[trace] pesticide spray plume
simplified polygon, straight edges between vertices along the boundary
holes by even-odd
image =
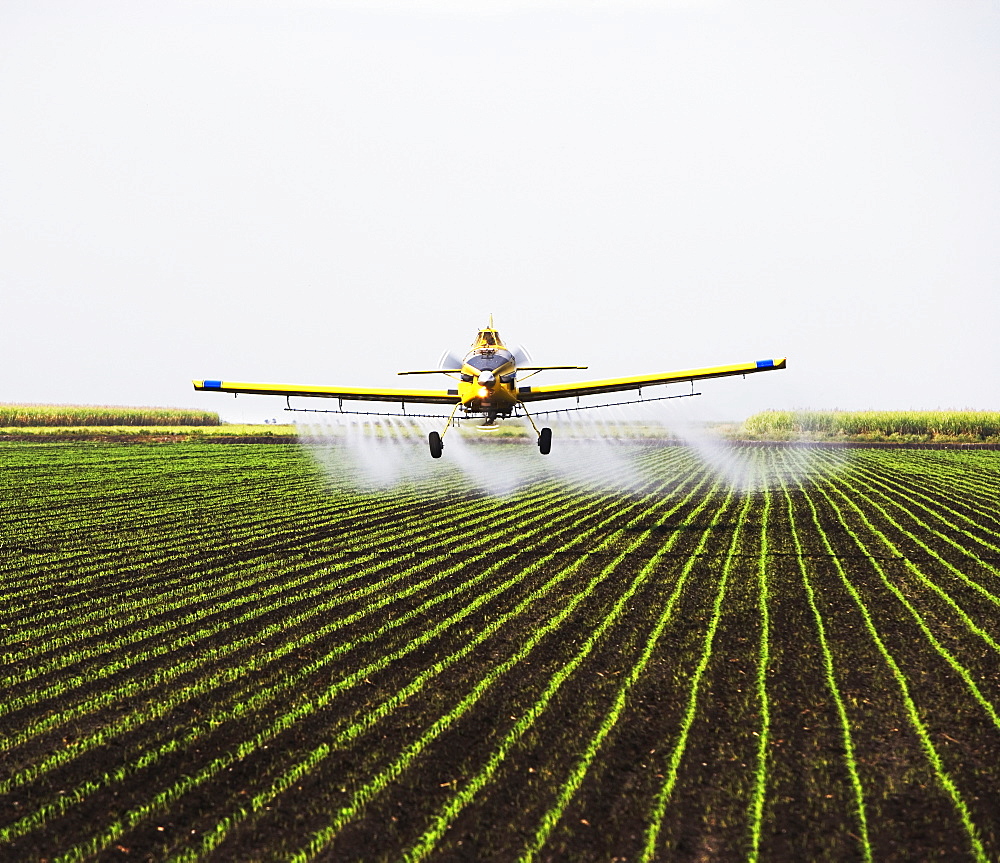
[[[651,451],[670,445],[685,445],[724,486],[741,493],[756,493],[805,476],[812,459],[806,450],[799,459],[782,460],[784,473],[779,476],[772,462],[753,449],[726,440],[706,424],[686,417],[673,406],[646,404],[629,406],[610,406],[596,412],[556,411],[547,415],[544,422],[554,430],[551,454],[542,457],[536,449],[534,432],[526,420],[506,420],[500,432],[483,433],[470,423],[449,428],[444,437],[445,450],[443,459],[430,459],[427,443],[429,431],[442,429],[442,420],[420,417],[384,416],[359,417],[333,413],[316,422],[299,424],[300,439],[337,489],[368,492],[407,488],[423,495],[455,494],[456,486],[502,498],[545,482],[558,481],[587,492],[632,493],[648,486],[655,472],[645,466]],[[823,458],[848,458],[847,452],[824,452]]]
[[[663,418],[662,425],[666,435],[691,448],[705,465],[727,487],[742,493],[762,492],[780,486],[783,482],[796,484],[810,473],[812,464],[819,455],[816,451],[803,450],[800,458],[792,460],[783,459],[780,472],[771,460],[762,459],[758,448],[737,440],[727,439],[720,430],[729,424],[715,424],[697,420],[684,416],[683,409],[678,409]],[[828,464],[832,458],[841,465],[846,462],[850,455],[845,451],[827,452],[821,454]]]

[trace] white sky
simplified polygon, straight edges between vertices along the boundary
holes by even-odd
[[[24,2],[5,0],[0,6],[0,283],[5,361],[0,365],[0,401],[176,405],[215,409],[234,420],[280,416],[281,400],[194,393],[190,378],[342,385],[423,386],[433,379],[397,378],[396,370],[433,367],[444,348],[464,349],[491,312],[505,340],[526,344],[536,362],[590,364],[575,379],[661,371],[788,355],[788,371],[702,385],[696,413],[734,420],[768,407],[1000,408],[1000,3],[957,0],[933,2],[454,2]]]

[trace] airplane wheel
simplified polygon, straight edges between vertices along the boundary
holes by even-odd
[[[551,447],[552,432],[550,428],[546,427],[546,428],[541,429],[538,440],[538,446],[541,454],[546,455],[550,453]]]
[[[436,431],[431,431],[429,434],[429,444],[431,456],[434,458],[439,458],[442,456],[443,444],[440,434]]]

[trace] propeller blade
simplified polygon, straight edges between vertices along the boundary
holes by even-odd
[[[531,362],[531,356],[527,349],[522,345],[518,344],[511,351],[514,357],[516,365],[520,366]]]
[[[439,359],[438,367],[442,369],[452,369],[461,368],[463,364],[463,357],[450,350],[445,350]]]

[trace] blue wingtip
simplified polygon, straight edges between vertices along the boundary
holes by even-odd
[[[767,359],[765,360],[760,360],[756,361],[756,367],[759,369],[770,368],[774,367],[774,359]],[[207,387],[208,382],[206,382]]]
[[[201,388],[208,390],[209,389],[215,389],[217,390],[221,388],[221,381],[217,380],[204,380]]]

